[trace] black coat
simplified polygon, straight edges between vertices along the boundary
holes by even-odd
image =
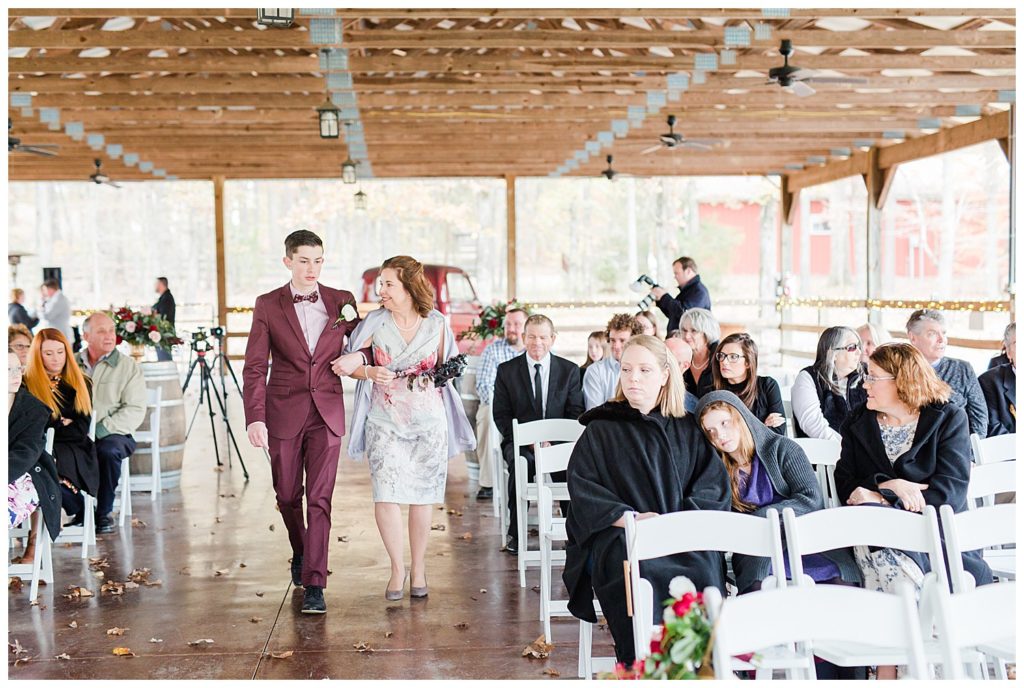
[[[169,289],[163,292],[152,308],[154,312],[164,316],[169,322],[173,326],[175,322],[175,311],[176,309],[174,297]]]
[[[1015,413],[1016,405],[1015,372],[1012,365],[1007,363],[990,369],[981,375],[978,379],[988,407],[988,429],[987,436],[991,436],[1016,433]]]
[[[515,418],[520,424],[542,419],[541,410],[535,406],[534,400],[532,371],[528,367],[530,360],[527,353],[499,365],[497,369],[492,405],[492,412],[495,424],[502,436],[502,451],[507,463],[513,460],[513,443],[512,422]],[[581,387],[579,368],[575,363],[551,353],[551,358],[545,412],[543,418],[550,419],[558,418],[577,419],[585,409]],[[532,451],[527,448],[522,451],[528,461],[532,461]]]
[[[691,367],[683,374],[683,378],[687,394],[694,396],[698,400],[707,393],[714,390],[714,384],[712,368],[714,357],[717,351],[718,343],[717,341],[708,344],[708,350],[709,362],[702,372],[699,380],[695,380]]]
[[[666,418],[656,409],[645,416],[625,402],[611,401],[590,410],[579,419],[587,427],[574,448],[567,471],[571,506],[567,520],[566,564],[562,578],[569,592],[569,610],[578,618],[596,622],[592,598],[596,593],[609,624],[627,624],[624,583],[625,530],[612,524],[627,511],[666,513],[690,510],[731,510],[731,488],[724,465],[689,414],[681,418]],[[699,591],[712,584],[724,592],[725,576],[723,555],[717,552],[689,552],[642,562],[641,573],[654,587],[655,620],[661,618],[662,601],[667,597],[670,579],[681,574],[691,578]]]
[[[708,290],[703,284],[698,274],[692,280],[682,287],[676,297],[671,297],[667,292],[655,303],[658,307],[669,319],[667,333],[679,328],[681,318],[685,311],[694,308],[703,308],[711,310],[711,303]]]
[[[99,487],[99,465],[94,443],[88,435],[92,417],[75,411],[76,391],[62,380],[59,389],[61,401],[61,418],[71,419],[71,423],[66,425],[59,419],[50,419],[49,426],[55,429],[53,453],[57,466],[58,474],[61,478],[65,478],[77,488],[91,495],[96,495]],[[87,379],[87,384],[91,393],[91,383]]]
[[[45,433],[51,410],[22,387],[17,393],[9,413],[8,476],[11,483],[26,473],[30,475],[40,501],[40,509],[52,541],[60,534],[61,499],[55,462],[51,456],[45,452]]]
[[[8,318],[10,324],[23,324],[31,330],[39,324],[39,318],[34,318],[30,316],[24,306],[19,303],[15,302],[8,305]]]
[[[757,393],[753,404],[749,409],[756,419],[763,423],[770,414],[777,413],[786,419],[785,410],[781,396],[781,392],[778,383],[772,378],[768,376],[757,376]],[[737,385],[724,384],[720,389],[724,391],[729,391],[738,396],[745,384],[744,382]],[[769,429],[780,435],[786,436],[786,423]]]
[[[875,412],[863,406],[854,409],[841,427],[842,443],[841,454],[834,473],[839,501],[844,505],[855,488],[861,487],[878,492],[894,506],[900,509],[901,503],[892,491],[878,488],[878,483],[897,478],[930,485],[922,494],[925,502],[938,510],[941,505],[949,504],[957,514],[967,509],[967,490],[971,467],[970,432],[966,412],[950,403],[939,403],[926,406],[921,410],[912,446],[893,463],[888,460]],[[991,571],[978,552],[968,552],[963,555],[964,569],[973,575],[978,585],[992,582]],[[926,554],[907,552],[926,572],[930,570]]]

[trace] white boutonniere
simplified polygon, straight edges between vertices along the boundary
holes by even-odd
[[[359,319],[358,312],[353,302],[349,302],[341,306],[338,316],[334,324],[335,329],[345,322],[352,322]]]

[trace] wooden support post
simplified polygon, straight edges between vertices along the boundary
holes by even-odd
[[[517,262],[516,245],[516,212],[515,175],[505,175],[506,189],[507,225],[507,298],[511,300],[516,297],[517,285],[517,273],[516,266]]]
[[[795,217],[796,201],[799,190],[791,191],[790,178],[788,174],[781,177],[781,208],[783,223],[785,225],[792,225]]]
[[[781,177],[779,211],[779,242],[778,261],[780,285],[784,283],[787,276],[792,273],[793,243],[793,225],[795,218],[798,192],[790,191],[790,178],[788,174]],[[779,313],[779,335],[780,347],[779,366],[784,364],[782,352],[789,345],[793,335],[782,328],[791,314],[790,309],[784,308]]]
[[[886,200],[895,172],[897,165],[884,169],[879,168],[879,149],[876,145],[867,152],[867,170],[861,175],[867,191],[867,204],[865,218],[865,231],[866,235],[864,268],[865,272],[865,299],[869,302],[878,296],[881,279],[881,212]],[[880,324],[881,313],[869,306],[866,315],[869,322]]]
[[[224,179],[222,175],[213,176],[214,193],[215,233],[216,255],[217,307],[217,324],[227,331],[228,327],[228,313],[226,283],[225,236],[225,217],[223,191]],[[225,336],[223,355],[228,356],[229,339]]]

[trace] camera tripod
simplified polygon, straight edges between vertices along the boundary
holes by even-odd
[[[213,377],[211,364],[207,362],[206,356],[210,349],[196,350],[197,357],[190,365],[182,390],[186,391],[197,365],[200,371],[200,397],[186,433],[186,441],[190,433],[205,397],[206,405],[208,409],[217,465],[222,467],[216,435],[215,414],[213,407],[213,399],[216,399],[220,412],[225,424],[227,434],[231,444],[228,448],[227,455],[229,466],[231,465],[231,446],[233,446],[240,462],[245,480],[249,481],[249,475],[233,433],[226,409],[226,388],[223,397],[217,389]],[[224,383],[224,367],[225,361],[237,387],[238,383],[227,359],[218,353],[221,364],[221,371],[222,387]]]

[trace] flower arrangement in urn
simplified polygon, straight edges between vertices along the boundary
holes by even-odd
[[[458,339],[472,339],[487,340],[492,338],[504,336],[504,321],[508,310],[518,308],[527,309],[526,304],[517,302],[514,298],[506,302],[497,302],[483,307],[478,316],[478,320],[469,328],[457,334]]]
[[[126,342],[132,347],[132,357],[140,358],[146,346],[153,346],[169,352],[173,345],[180,344],[184,341],[175,335],[174,327],[161,315],[152,312],[151,308],[145,308],[135,311],[126,306],[113,310],[110,314],[115,324],[117,339],[117,343]]]
[[[714,678],[711,662],[711,648],[712,626],[707,613],[702,594],[686,576],[674,577],[670,584],[670,599],[666,600],[662,624],[654,633],[650,643],[650,653],[645,660],[637,660],[631,668],[618,663],[614,673],[599,677],[624,680],[646,679],[675,680]]]

